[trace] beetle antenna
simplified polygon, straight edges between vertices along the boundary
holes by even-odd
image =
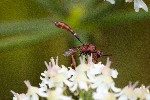
[[[79,37],[76,33],[72,34],[83,44],[83,43]]]
[[[112,56],[112,54],[108,54],[110,55],[101,55],[104,56]]]

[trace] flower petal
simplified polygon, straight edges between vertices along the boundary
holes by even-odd
[[[147,5],[142,1],[144,0],[134,0],[134,8],[136,12],[139,12],[139,8],[141,8],[145,10],[147,12],[148,12],[148,8]]]
[[[105,0],[107,1],[111,3],[111,4],[115,4],[115,0]]]

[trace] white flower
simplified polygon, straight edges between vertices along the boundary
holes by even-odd
[[[137,97],[134,90],[138,83],[139,82],[136,82],[132,85],[131,81],[128,86],[124,87],[120,93],[115,96],[119,96],[118,100],[136,100],[137,98]]]
[[[91,87],[92,88],[97,88],[98,89],[99,88],[103,91],[101,92],[108,91],[109,89],[113,89],[112,90],[116,88],[111,88],[112,85],[116,85],[115,84],[112,78],[112,77],[115,78],[117,77],[118,73],[116,70],[110,69],[111,61],[110,62],[109,58],[107,58],[107,62],[105,66],[101,66],[101,74],[100,74],[96,76],[95,77],[92,82]]]
[[[13,99],[14,100],[30,100],[30,96],[27,95],[23,93],[21,94],[15,93],[15,92],[11,90],[11,94],[12,92],[14,96]],[[33,100],[32,98],[31,100]]]
[[[136,12],[139,12],[139,8],[141,8],[145,10],[147,12],[148,12],[148,8],[147,5],[142,1],[144,0],[134,0],[134,8]]]
[[[45,65],[46,65],[48,70],[41,74],[41,75],[45,77],[41,77],[39,78],[43,81],[42,82],[40,85],[40,87],[48,85],[50,87],[48,88],[57,87],[62,87],[64,86],[64,82],[68,87],[69,85],[69,87],[73,85],[68,79],[69,78],[70,78],[72,74],[70,73],[66,67],[62,65],[62,68],[58,66],[58,58],[57,56],[56,63],[55,62],[53,58],[51,58],[51,63],[50,61],[48,65],[45,61]]]
[[[88,72],[87,70],[87,75],[91,83],[92,82],[95,80],[96,76],[102,74],[102,70],[105,66],[100,62],[97,64],[92,64],[92,65],[89,70]]]
[[[148,8],[147,5],[142,1],[144,0],[134,0],[134,4],[134,8],[136,12],[139,12],[139,8],[141,8],[145,10],[147,12],[148,12]],[[124,0],[127,2],[132,2],[133,0]]]
[[[115,4],[115,0],[106,0],[107,1],[111,3],[111,4]],[[104,1],[105,1],[105,0],[104,0]]]
[[[81,64],[77,66],[76,71],[78,71],[87,72],[90,68],[91,67],[87,65],[85,61],[85,56],[82,57],[84,58],[80,57],[79,60],[80,58],[80,62]],[[90,60],[89,58],[88,60]]]
[[[86,91],[88,91],[90,83],[90,82],[94,80],[96,74],[100,74],[101,73],[100,68],[101,66],[98,67],[94,65],[97,65],[93,63],[92,60],[92,55],[90,56],[88,56],[88,61],[86,62],[88,62],[86,65],[85,57],[84,55],[82,59],[80,56],[80,60],[81,64],[78,66],[77,66],[76,70],[72,71],[73,72],[73,76],[68,80],[72,81],[73,85],[73,86],[69,88],[73,93],[76,89],[77,91],[77,88],[82,89]]]
[[[47,100],[72,100],[72,98],[67,96],[64,96],[63,93],[63,89],[58,87],[54,90],[48,90],[48,95]]]
[[[96,77],[95,78],[91,85],[91,88],[96,88],[103,84],[109,84],[113,83],[113,81],[111,77],[110,76],[106,76],[100,75]]]
[[[147,95],[149,94],[149,90],[148,90],[150,87],[150,86],[145,87],[143,84],[140,88],[135,88],[135,90],[134,91],[136,96],[143,100],[145,100]]]
[[[73,85],[73,84],[67,79],[71,77],[69,73],[68,74],[68,70],[65,66],[61,66],[63,67],[58,71],[58,74],[53,77],[52,77],[49,79],[53,81],[49,81],[49,83],[48,84],[53,82],[55,83],[53,83],[55,87],[63,87],[64,86],[63,83],[65,83],[68,87],[69,85],[69,87]]]
[[[112,76],[113,78],[117,78],[118,73],[117,70],[113,69],[110,69],[111,62],[108,57],[107,60],[106,67],[105,65],[102,69],[102,74],[105,75]]]
[[[75,92],[73,91],[77,90],[78,86],[80,90],[81,89],[82,89],[86,91],[88,90],[88,83],[89,81],[85,73],[81,71],[76,71],[76,73],[68,80],[72,81],[73,86],[69,88],[71,91],[71,92]]]
[[[68,79],[69,78],[66,74],[68,73],[63,72],[61,73],[59,73],[53,77],[47,78],[41,78],[43,77],[39,78],[42,80],[42,84],[41,82],[40,87],[48,85],[49,88],[56,87],[64,87],[64,82],[65,84],[65,85],[69,86],[69,87],[73,85]]]
[[[24,82],[26,85],[28,89],[27,94],[28,95],[32,96],[33,98],[37,98],[37,100],[38,100],[39,97],[37,96],[40,95],[38,96],[45,97],[47,97],[47,94],[44,92],[48,89],[45,87],[40,88],[32,86],[31,86],[30,82],[27,80],[28,81],[24,81]],[[37,95],[37,94],[38,94],[38,95]]]
[[[112,78],[109,76],[99,75],[101,76],[96,77],[94,82],[93,83],[92,85],[91,83],[91,87],[92,89],[96,88],[96,91],[99,93],[106,93],[110,91],[108,90],[111,90],[115,92],[116,93],[121,91],[121,89],[116,87],[115,88],[115,84]]]
[[[46,71],[43,72],[45,73],[40,74],[47,77],[52,77],[58,74],[58,71],[61,69],[58,65],[58,56],[56,59],[56,64],[53,58],[51,58],[49,63],[48,64],[45,60],[45,64],[48,70]]]

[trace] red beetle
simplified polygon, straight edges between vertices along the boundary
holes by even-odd
[[[74,58],[76,55],[75,52],[79,51],[80,52],[79,55],[76,56],[80,56],[82,55],[82,54],[86,56],[87,55],[91,55],[92,53],[93,57],[93,62],[95,62],[95,63],[99,61],[100,59],[100,57],[105,56],[111,56],[109,55],[103,55],[103,52],[99,50],[96,49],[95,45],[91,44],[87,45],[83,44],[83,43],[80,39],[78,35],[77,36],[76,32],[73,31],[68,25],[63,22],[55,22],[55,25],[59,28],[64,29],[68,31],[72,34],[74,35],[72,36],[75,36],[82,44],[83,45],[75,48],[71,48],[62,55],[67,56],[71,56],[72,62],[72,67],[73,65],[76,70],[76,63]]]

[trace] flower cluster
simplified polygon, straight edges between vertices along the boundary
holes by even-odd
[[[14,95],[13,100],[38,100],[41,98],[45,98],[48,100],[82,100],[86,98],[89,100],[93,99],[94,100],[138,100],[136,99],[145,100],[150,100],[150,95],[149,90],[150,86],[146,87],[143,85],[140,86],[142,87],[136,88],[138,82],[135,82],[133,85],[130,81],[129,85],[125,86],[123,89],[115,87],[115,83],[113,79],[117,77],[118,73],[116,69],[112,69],[110,68],[111,62],[108,57],[107,60],[106,66],[100,62],[98,64],[94,64],[92,61],[92,56],[88,56],[86,59],[84,55],[83,58],[80,58],[81,65],[80,63],[75,70],[70,67],[68,69],[64,66],[60,67],[58,65],[58,56],[55,62],[53,58],[51,58],[49,63],[45,62],[47,69],[42,73],[40,78],[42,81],[39,85],[39,87],[35,87],[31,85],[29,81],[24,81],[28,89],[27,93],[18,94],[11,90],[11,91]]]
[[[145,10],[147,12],[148,12],[148,8],[147,5],[142,1],[144,0],[125,0],[125,2],[134,2],[134,6],[135,12],[139,12],[139,8],[141,8]],[[107,1],[111,3],[111,4],[115,4],[115,0],[106,0]],[[105,0],[104,0],[104,1],[105,1]]]

